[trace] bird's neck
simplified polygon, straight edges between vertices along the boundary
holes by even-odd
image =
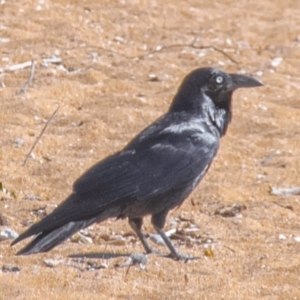
[[[231,104],[232,92],[231,92],[211,95],[204,93],[202,95],[203,100],[202,102],[202,108],[207,115],[210,120],[211,124],[216,128],[221,136],[225,135],[232,116],[231,108]]]
[[[220,136],[224,136],[226,133],[229,123],[230,123],[232,114],[231,113],[231,99],[228,104],[228,107],[214,107],[208,106],[204,109],[206,110],[207,116],[210,121],[210,122],[218,131],[220,135]]]
[[[223,99],[218,99],[218,104],[214,101],[207,95],[203,93],[199,94],[195,97],[195,93],[187,90],[185,94],[178,93],[173,100],[173,102],[168,112],[177,113],[182,113],[184,112],[197,118],[202,117],[209,126],[215,128],[220,136],[225,135],[228,126],[231,120],[231,93],[222,96]]]

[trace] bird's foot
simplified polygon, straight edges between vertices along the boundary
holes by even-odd
[[[152,248],[152,247],[148,246],[146,250],[146,254],[152,254],[162,256],[169,258],[171,258],[175,260],[182,260],[186,262],[190,260],[195,260],[200,258],[198,257],[194,257],[187,254],[182,254],[178,252],[176,248],[173,249],[176,251],[173,251],[169,254],[168,254],[165,252],[160,251]]]
[[[198,257],[191,256],[187,254],[182,254],[178,252],[176,253],[171,253],[166,257],[171,258],[175,260],[182,260],[186,262],[190,260],[195,260],[200,258]]]

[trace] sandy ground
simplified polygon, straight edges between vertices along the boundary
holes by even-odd
[[[111,220],[94,226],[85,232],[88,238],[76,236],[48,253],[19,258],[14,255],[21,245],[11,248],[10,241],[0,241],[0,299],[300,299],[300,195],[278,196],[270,194],[272,188],[300,187],[299,175],[300,139],[300,2],[275,0],[256,1],[202,0],[167,1],[119,0],[86,1],[44,0],[1,0],[0,5],[0,124],[1,128],[0,153],[2,191],[0,195],[1,230],[8,227],[19,233],[48,213],[70,193],[73,181],[93,163],[121,148],[137,133],[165,112],[183,77],[193,69],[204,66],[215,66],[230,72],[240,72],[255,76],[265,84],[263,88],[235,92],[233,106],[233,120],[216,159],[204,180],[182,207],[170,213],[165,230],[176,229],[173,241],[183,253],[199,256],[199,260],[186,263],[174,261],[161,256],[149,255],[145,271],[136,266],[129,268],[115,268],[116,264],[122,264],[129,253],[140,253],[144,251],[125,220],[117,221]],[[36,61],[33,81],[25,92],[19,93],[30,75],[30,67],[14,70],[9,67],[32,60]],[[45,124],[57,107],[58,111],[24,167],[23,161]],[[72,259],[69,255],[89,253],[88,258]],[[143,229],[150,234],[154,231],[148,219]],[[44,263],[53,258],[58,265],[50,267]],[[49,62],[49,58],[62,60],[55,63]],[[153,245],[162,251],[163,246]]]

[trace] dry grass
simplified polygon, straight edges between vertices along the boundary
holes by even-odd
[[[37,217],[30,213],[35,208],[46,207],[47,214],[70,193],[73,181],[90,165],[124,146],[132,137],[166,110],[182,78],[195,67],[214,65],[230,72],[244,71],[260,78],[265,84],[264,88],[239,91],[234,96],[234,118],[218,156],[208,174],[199,187],[180,209],[171,212],[165,229],[170,229],[175,218],[181,216],[191,220],[200,227],[200,235],[212,237],[214,257],[204,256],[204,244],[179,245],[180,251],[201,256],[200,260],[186,263],[151,255],[145,272],[134,266],[125,278],[126,269],[113,267],[124,258],[98,259],[109,267],[95,271],[82,271],[64,264],[51,269],[43,263],[45,258],[67,258],[70,254],[92,252],[134,253],[143,251],[139,242],[127,243],[123,246],[81,245],[68,241],[49,253],[27,257],[14,257],[17,248],[9,248],[9,241],[0,243],[0,266],[17,266],[22,270],[17,274],[0,272],[0,299],[300,299],[300,243],[293,239],[300,235],[300,196],[278,197],[269,195],[270,186],[280,187],[299,186],[300,126],[299,96],[300,82],[300,6],[298,1],[267,0],[263,1],[196,0],[176,1],[63,1],[5,0],[0,5],[0,68],[32,60],[37,60],[33,82],[25,94],[16,95],[28,79],[29,68],[17,71],[5,71],[0,73],[1,138],[0,143],[1,181],[6,189],[16,192],[16,199],[2,192],[0,204],[0,213],[9,221],[9,227],[21,233],[24,229],[23,221],[36,221]],[[131,232],[125,221],[110,221],[93,226],[95,232],[109,234]],[[34,157],[22,168],[25,156],[46,122],[58,105],[60,109],[34,150]],[[225,218],[213,214],[216,210],[235,203],[247,206],[240,218]],[[62,58],[62,67],[52,64],[44,68],[41,60],[55,54]],[[218,51],[188,47],[193,40],[197,46],[213,46],[224,51],[239,63],[234,63]],[[265,157],[277,150],[281,151],[264,166],[260,165]],[[282,62],[274,68],[271,63],[275,57],[283,57]],[[22,139],[24,143],[21,147],[14,144],[15,139]],[[149,81],[149,74],[155,74],[159,81]],[[146,222],[145,231],[152,232],[151,226]],[[23,200],[36,195],[40,200]],[[160,51],[152,53],[159,46],[167,47]],[[281,233],[287,239],[278,239]]]

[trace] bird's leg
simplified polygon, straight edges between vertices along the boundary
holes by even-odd
[[[170,251],[171,252],[169,256],[177,260],[186,260],[184,261],[190,260],[197,259],[197,257],[193,257],[188,255],[182,254],[178,251],[172,243],[168,236],[165,233],[162,228],[164,227],[165,221],[167,215],[167,211],[152,216],[152,223],[155,229],[161,237],[167,246]]]
[[[153,253],[157,254],[160,252],[158,252],[151,247],[148,243],[145,236],[142,232],[141,230],[143,221],[142,222],[142,218],[129,218],[129,224],[134,231],[137,235],[141,242],[147,254]]]

